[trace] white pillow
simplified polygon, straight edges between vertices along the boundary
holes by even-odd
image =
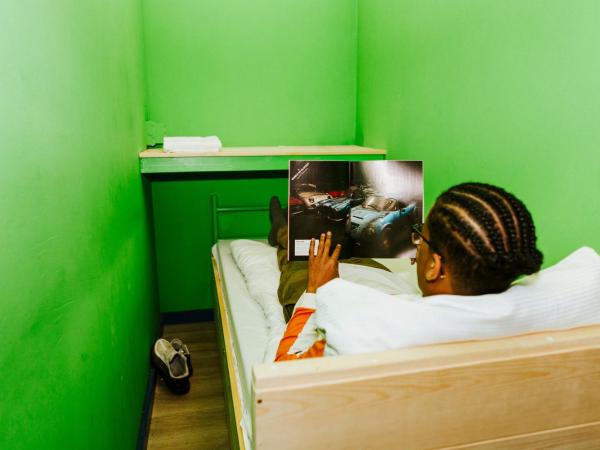
[[[257,241],[247,240],[234,240],[230,245],[233,257],[241,272],[244,276],[249,293],[262,308],[268,323],[269,329],[268,343],[263,358],[263,362],[270,362],[274,360],[279,343],[286,326],[282,307],[278,300],[277,293],[280,275],[275,248]]]
[[[326,354],[347,354],[378,351],[389,349],[454,341],[495,338],[547,330],[564,329],[600,323],[600,257],[593,249],[583,247],[555,265],[527,278],[503,293],[474,296],[437,295],[426,298],[414,294],[391,295],[341,279],[333,280],[318,290],[316,320],[318,328],[325,330],[327,343]]]

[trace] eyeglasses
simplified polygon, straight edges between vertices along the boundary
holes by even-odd
[[[422,231],[423,224],[419,223],[411,226],[412,231],[411,236],[412,243],[416,246],[420,245],[423,240],[433,251],[439,255],[441,254],[430,242],[430,241],[423,236]]]

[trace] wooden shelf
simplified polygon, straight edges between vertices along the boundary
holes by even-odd
[[[300,159],[327,160],[378,160],[385,159],[386,151],[382,150],[350,145],[351,146],[321,146],[287,147],[237,147],[225,148],[218,152],[166,152],[162,150],[152,149],[140,152],[140,171],[145,174],[160,173],[221,172],[287,170],[289,160]]]

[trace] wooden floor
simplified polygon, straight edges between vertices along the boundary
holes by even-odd
[[[191,378],[191,389],[188,394],[181,396],[172,395],[161,378],[157,381],[147,449],[154,450],[160,449],[171,450],[214,450],[229,449],[228,433],[226,421],[226,409],[223,391],[223,383],[219,358],[216,331],[213,321],[187,324],[165,325],[163,338],[170,340],[175,337],[179,338],[188,346],[195,373]]]

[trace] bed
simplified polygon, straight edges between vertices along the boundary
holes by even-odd
[[[217,325],[220,329],[226,384],[232,447],[247,449],[345,449],[349,448],[454,449],[600,449],[600,332],[600,326],[592,326],[563,331],[546,332],[508,338],[434,345],[374,353],[269,364],[262,363],[263,348],[268,338],[264,330],[265,318],[257,304],[251,299],[242,276],[231,256],[230,241],[224,240],[214,246],[212,255],[215,283]]]

